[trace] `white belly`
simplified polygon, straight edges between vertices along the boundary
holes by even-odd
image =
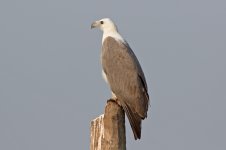
[[[108,83],[107,77],[104,71],[102,69],[102,75],[105,81]]]
[[[102,75],[105,81],[109,84],[108,81],[107,77],[104,71],[102,69]],[[112,99],[116,100],[117,99],[116,95],[112,92]]]

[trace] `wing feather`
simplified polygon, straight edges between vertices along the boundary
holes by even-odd
[[[147,114],[149,102],[148,90],[145,77],[140,65],[135,55],[132,50],[127,43],[122,42],[118,41],[111,37],[107,37],[104,42],[102,48],[102,57],[101,55],[102,65],[103,69],[106,74],[107,79],[111,89],[116,95],[119,100],[122,104],[125,111],[129,119],[133,131],[138,131],[140,132],[139,127],[141,127],[141,119],[147,118]],[[136,133],[138,139],[140,133]]]

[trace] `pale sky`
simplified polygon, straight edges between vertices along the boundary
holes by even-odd
[[[93,21],[108,17],[116,23],[122,36],[126,39],[137,56],[145,74],[151,98],[151,107],[148,112],[148,118],[142,123],[142,139],[135,142],[130,126],[126,121],[127,145],[127,150],[214,150],[226,150],[226,144],[226,60],[226,1],[220,0],[197,0],[183,1],[179,0],[137,1],[110,1],[42,0],[34,1],[28,0],[12,1],[0,0],[0,7],[0,146],[0,150],[89,150],[90,126],[90,121],[103,113],[106,102],[111,96],[109,88],[102,78],[101,74],[100,53],[102,34],[100,30],[91,30],[90,26]]]

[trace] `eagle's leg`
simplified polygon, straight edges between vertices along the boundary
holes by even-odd
[[[111,102],[115,102],[120,106],[121,106],[120,102],[114,93],[112,91],[112,98],[111,98],[106,102],[113,101]]]
[[[116,103],[117,102],[113,99],[108,99],[107,102],[108,104],[108,102],[112,102]]]

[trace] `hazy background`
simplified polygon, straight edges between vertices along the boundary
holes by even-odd
[[[121,1],[59,0],[0,0],[0,150],[89,150],[90,126],[90,121],[103,113],[106,101],[111,95],[108,87],[101,77],[100,52],[102,33],[97,30],[91,30],[90,26],[93,21],[106,17],[112,18],[118,26],[121,33],[130,44],[141,63],[148,83],[152,106],[148,113],[149,117],[143,123],[142,138],[139,142],[134,140],[130,126],[127,121],[127,150],[203,150],[226,150],[226,0],[170,0],[135,1],[127,0]]]

